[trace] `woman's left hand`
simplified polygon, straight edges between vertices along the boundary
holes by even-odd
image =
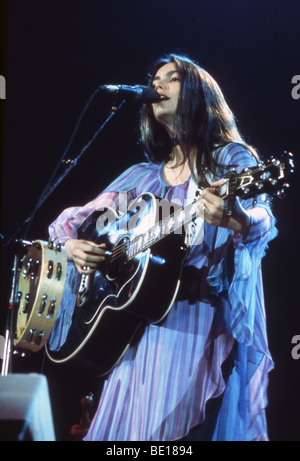
[[[227,216],[225,209],[225,205],[224,200],[215,193],[215,189],[220,186],[226,181],[220,180],[213,183],[207,188],[202,191],[201,198],[204,208],[204,218],[207,223],[216,226],[223,227],[234,230],[236,232],[244,234],[248,233],[250,226],[250,217],[246,210],[242,206],[237,196],[236,199],[234,209],[231,216]]]

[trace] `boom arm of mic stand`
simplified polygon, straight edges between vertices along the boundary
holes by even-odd
[[[120,109],[125,103],[127,99],[125,99],[117,106],[113,106],[111,110],[110,114],[102,125],[98,129],[94,134],[87,144],[86,144],[78,155],[74,160],[67,160],[61,159],[60,164],[64,162],[69,165],[61,176],[54,182],[48,186],[48,188],[41,197],[38,203],[38,206],[35,212],[37,211],[44,202],[68,174],[78,163],[78,162],[85,152],[90,146],[94,141],[98,135],[111,119]]]

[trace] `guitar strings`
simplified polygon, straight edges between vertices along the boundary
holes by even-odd
[[[129,259],[130,259],[138,253],[147,249],[154,243],[152,242],[157,242],[166,236],[167,234],[162,233],[165,225],[167,227],[168,222],[172,220],[176,221],[177,216],[179,216],[185,209],[185,213],[187,213],[189,209],[193,207],[198,200],[196,200],[187,206],[187,207],[177,210],[172,214],[158,223],[151,227],[147,232],[150,236],[147,241],[147,243],[143,248],[143,250],[138,250],[136,254],[134,250],[133,253]],[[112,252],[112,255],[109,262],[113,262],[122,256],[126,250],[128,246],[132,248],[141,239],[143,234],[134,238],[133,240],[116,247]],[[223,185],[216,188],[217,193],[221,191]],[[153,229],[158,228],[160,235]],[[175,230],[180,227],[183,223],[177,226]],[[193,218],[189,219],[192,220]]]
[[[130,259],[140,252],[144,251],[150,247],[153,243],[160,240],[165,237],[166,234],[163,233],[164,224],[165,225],[172,220],[176,220],[177,215],[181,214],[183,210],[187,210],[195,205],[196,202],[202,199],[198,199],[193,202],[186,207],[176,211],[168,217],[164,219],[150,228],[147,232],[150,235],[150,239],[148,239],[147,243],[143,248],[143,250],[139,249],[137,252],[133,251],[133,252],[129,259]],[[124,253],[128,247],[133,248],[135,244],[137,244],[139,240],[144,238],[143,235],[145,234],[141,234],[141,235],[134,238],[133,240],[116,247],[112,252],[112,255],[109,262],[113,262],[120,258]],[[258,167],[251,170],[251,176],[255,175],[258,172],[263,172],[260,165]],[[216,190],[217,196],[224,186],[223,184],[217,187]],[[154,227],[158,227],[160,234],[157,238],[157,232],[153,231]],[[246,171],[238,177],[248,176],[250,174]],[[274,164],[270,164],[263,170],[265,171],[268,167]],[[237,190],[245,185],[239,186],[235,189]],[[221,198],[225,199],[227,198],[226,194]],[[264,183],[267,180],[263,180]]]
[[[163,238],[166,234],[162,233],[163,228],[165,224],[171,220],[175,220],[177,216],[182,213],[182,209],[176,211],[167,218],[165,218],[157,224],[153,225],[148,231],[149,236],[150,234],[150,239],[148,239],[146,246],[144,246],[143,250],[139,250],[137,253],[141,251],[144,251],[150,247],[154,243],[152,242],[157,242]],[[137,236],[130,242],[124,243],[117,247],[113,250],[112,255],[109,262],[113,262],[120,258],[124,253],[128,247],[133,247],[135,243],[137,243],[141,236]],[[157,233],[152,231],[156,227],[160,228],[161,235],[157,238]],[[189,208],[192,208],[195,204],[198,200],[193,202],[185,208],[186,212]],[[221,191],[225,184],[217,187],[216,189],[217,195]],[[135,256],[136,253],[133,250],[133,253],[129,259]],[[225,194],[223,198],[227,198]]]
[[[163,238],[167,235],[163,232],[165,227],[167,227],[168,223],[173,220],[176,221],[177,215],[180,215],[184,209],[177,210],[177,211],[153,226],[146,232],[150,236],[147,240],[147,245],[143,246],[143,250],[139,249],[136,253],[133,249],[133,252],[129,259],[133,257],[138,253],[147,249],[154,243],[152,242],[157,242]],[[132,248],[136,245],[141,238],[144,239],[143,235],[146,234],[142,234],[134,238],[133,240],[116,247],[113,251],[110,260],[112,262],[121,257],[124,253],[128,247],[128,246]],[[190,208],[197,202],[193,202],[193,203],[189,205],[185,208],[186,212]],[[173,230],[175,230],[180,227],[181,224]],[[158,231],[153,230],[157,227]]]
[[[161,221],[150,228],[147,233],[151,236],[142,250],[138,249],[137,253],[133,252],[130,259],[138,253],[147,249],[154,243],[152,242],[157,242],[163,238],[168,234],[163,234],[163,228],[168,222],[172,220],[176,220],[177,216],[181,214],[184,209],[187,214],[187,211],[195,205],[200,199],[193,202],[186,207],[175,211],[175,213],[171,214],[169,217],[165,218]],[[133,247],[137,243],[141,236],[136,236],[131,242],[123,243],[122,245],[118,246],[113,250],[112,255],[110,259],[110,263],[116,260],[122,256],[126,250],[127,246]],[[161,235],[157,238],[157,232],[152,230],[156,227],[160,228]],[[221,191],[225,184],[223,184],[215,189],[217,194]],[[180,227],[180,224],[177,228],[173,230],[175,230]],[[226,194],[222,197],[226,198]],[[193,218],[189,219],[192,220]]]

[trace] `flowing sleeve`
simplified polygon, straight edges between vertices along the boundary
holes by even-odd
[[[230,257],[215,261],[208,278],[209,285],[222,299],[225,320],[228,331],[236,340],[236,349],[234,355],[234,367],[228,380],[214,434],[213,440],[228,440],[232,441],[251,440],[268,440],[266,417],[265,411],[268,401],[267,393],[268,375],[274,365],[268,346],[264,295],[262,277],[261,262],[267,251],[269,242],[277,236],[276,223],[268,200],[265,195],[260,195],[254,200],[241,200],[241,204],[249,213],[251,220],[250,230],[246,236],[235,233],[231,234]],[[237,144],[232,144],[223,149],[223,159],[229,165],[239,164],[238,171],[255,165],[255,160],[245,148]],[[215,245],[215,254],[228,237],[226,230],[220,228],[216,230]]]
[[[250,215],[250,229],[246,237],[238,233],[233,233],[233,263],[234,267],[233,276],[228,288],[228,296],[230,307],[230,312],[228,316],[228,324],[233,336],[241,343],[250,347],[255,342],[261,341],[265,344],[256,345],[259,349],[266,350],[266,332],[261,332],[260,336],[255,333],[256,328],[262,328],[256,320],[259,316],[261,325],[265,323],[264,317],[263,290],[261,280],[261,260],[265,255],[269,242],[277,236],[276,221],[273,215],[268,198],[264,193],[253,199],[241,200],[242,205]],[[236,169],[238,173],[247,167],[251,167],[257,164],[255,159],[246,148],[239,144],[233,143],[218,151],[218,162],[227,165],[238,165]],[[217,273],[221,273],[220,269]]]
[[[149,164],[142,163],[132,166],[123,173],[105,189],[93,200],[82,206],[76,206],[65,209],[49,227],[49,236],[55,243],[59,241],[63,244],[69,239],[77,237],[77,231],[80,225],[92,211],[99,210],[104,207],[112,207],[112,208],[125,211],[129,202],[136,197],[136,188],[142,178],[147,172],[151,168]]]

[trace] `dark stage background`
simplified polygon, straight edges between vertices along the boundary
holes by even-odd
[[[270,375],[268,417],[270,441],[300,441],[300,361],[292,358],[292,338],[300,333],[299,272],[297,264],[299,255],[299,173],[297,165],[300,151],[299,138],[300,99],[292,98],[292,77],[300,74],[300,3],[296,0],[181,0],[121,1],[105,0],[14,0],[1,3],[1,74],[6,78],[6,100],[1,100],[2,192],[2,224],[0,229],[6,240],[24,219],[30,216],[39,196],[66,147],[80,112],[95,89],[104,83],[146,84],[146,74],[149,64],[164,52],[174,51],[187,54],[210,72],[220,84],[231,107],[237,116],[239,125],[246,139],[266,156],[279,154],[286,149],[295,153],[296,172],[285,200],[274,202],[274,212],[278,220],[279,235],[270,245],[263,264],[266,308],[270,349],[276,366]],[[114,178],[129,166],[144,159],[138,142],[137,124],[139,107],[129,102],[98,137],[77,166],[44,204],[34,219],[29,237],[47,239],[47,226],[65,207],[83,204],[94,197]],[[49,380],[53,412],[58,440],[68,438],[69,427],[80,420],[80,397],[89,390],[99,394],[102,382],[77,365],[53,366],[46,361],[43,369]],[[112,99],[101,93],[96,98],[86,116],[70,152],[70,157],[75,157],[108,114]],[[1,280],[1,333],[3,335],[10,288],[14,249],[10,246],[2,249]],[[13,371],[40,371],[44,357],[41,353],[26,359],[13,361]]]

